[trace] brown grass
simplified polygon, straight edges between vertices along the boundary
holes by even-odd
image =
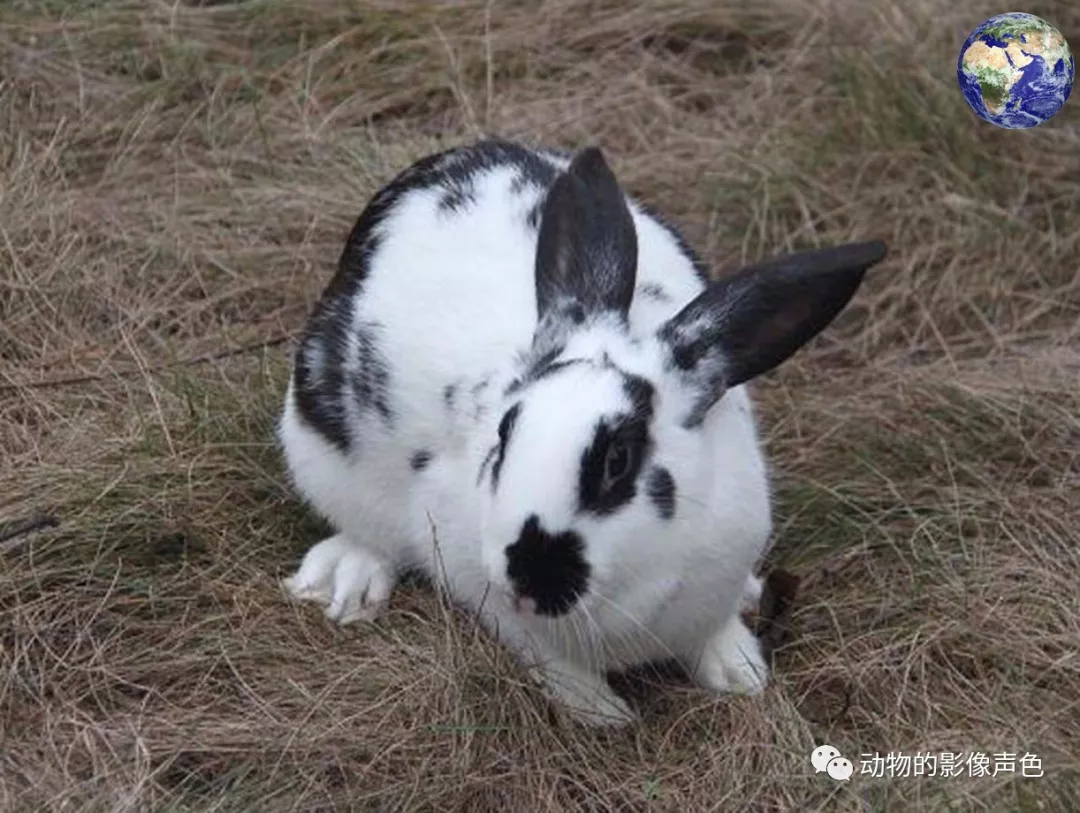
[[[955,55],[967,31],[1001,8],[982,0],[768,0],[476,2],[54,2],[5,2],[0,24],[0,522],[50,513],[61,525],[0,541],[0,805],[5,810],[753,810],[757,811],[1080,810],[1080,102],[1033,132],[1000,132],[969,113],[955,84]],[[777,654],[775,683],[761,699],[714,698],[675,680],[643,679],[641,728],[602,734],[557,722],[508,656],[423,586],[402,587],[377,625],[340,630],[285,598],[277,584],[321,530],[286,487],[271,430],[288,372],[288,344],[330,274],[348,227],[375,188],[416,156],[484,132],[567,146],[601,143],[627,186],[676,220],[719,272],[776,251],[874,235],[887,238],[893,252],[834,330],[756,388],[777,482],[777,533],[771,562],[802,576],[793,643]],[[812,772],[807,754],[822,741],[846,753],[940,751],[1037,753],[1046,776],[855,778],[845,786]],[[1032,0],[1025,9],[1052,20],[1080,47],[1080,5]]]

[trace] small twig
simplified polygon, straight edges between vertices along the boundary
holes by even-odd
[[[0,531],[0,545],[17,538],[39,530],[56,527],[60,524],[59,519],[51,515],[43,515],[36,517],[11,523],[9,528]]]
[[[147,367],[115,370],[107,374],[103,373],[68,376],[18,383],[0,383],[0,392],[22,389],[38,389],[74,385],[101,381],[109,378],[156,373],[169,369],[196,365],[245,354],[283,344],[292,338],[294,334],[290,333],[225,351],[218,351],[201,354],[174,362],[154,365]]]

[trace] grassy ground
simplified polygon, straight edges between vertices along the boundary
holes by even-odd
[[[955,58],[967,31],[1004,7],[980,0],[768,0],[477,2],[23,2],[0,9],[0,522],[50,514],[61,524],[0,542],[0,806],[4,810],[453,810],[1064,811],[1080,806],[1080,100],[1034,132],[1002,132],[972,116],[955,83]],[[555,723],[509,657],[420,585],[402,589],[379,624],[342,630],[287,600],[277,583],[322,530],[290,493],[270,434],[288,373],[288,345],[330,274],[348,228],[373,190],[414,157],[485,132],[570,147],[599,142],[628,187],[677,221],[719,272],[780,250],[881,235],[893,251],[834,330],[756,388],[779,497],[773,565],[802,576],[793,643],[777,654],[775,683],[761,699],[716,699],[675,680],[648,680],[640,687],[646,722],[630,732],[597,733]],[[823,741],[850,757],[875,752],[1033,752],[1045,776],[854,778],[846,785],[812,773],[807,755]],[[1031,0],[1024,9],[1050,19],[1080,48],[1080,5]]]

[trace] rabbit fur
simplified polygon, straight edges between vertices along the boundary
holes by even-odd
[[[316,306],[298,348],[278,430],[288,469],[297,491],[337,532],[311,548],[285,586],[297,598],[321,602],[328,617],[342,624],[379,615],[403,570],[421,569],[517,654],[553,700],[585,722],[618,725],[636,714],[605,680],[605,672],[657,659],[677,658],[699,684],[717,692],[759,693],[767,684],[768,668],[740,612],[756,602],[762,586],[754,573],[771,533],[770,490],[746,381],[776,366],[833,320],[886,249],[875,241],[780,257],[711,283],[702,262],[675,229],[621,190],[600,149],[591,147],[572,154],[492,139],[425,157],[376,193],[350,233],[337,273]]]

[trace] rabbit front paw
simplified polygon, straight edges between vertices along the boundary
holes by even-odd
[[[342,625],[359,620],[374,620],[385,607],[392,592],[393,582],[389,569],[382,559],[368,550],[353,543],[340,533],[315,544],[305,555],[297,572],[292,576],[283,580],[283,586],[296,599],[314,601],[325,606],[325,613],[328,618]]]
[[[706,643],[695,673],[695,679],[701,685],[715,692],[754,695],[760,694],[768,685],[769,669],[762,655],[759,641],[736,614]]]

